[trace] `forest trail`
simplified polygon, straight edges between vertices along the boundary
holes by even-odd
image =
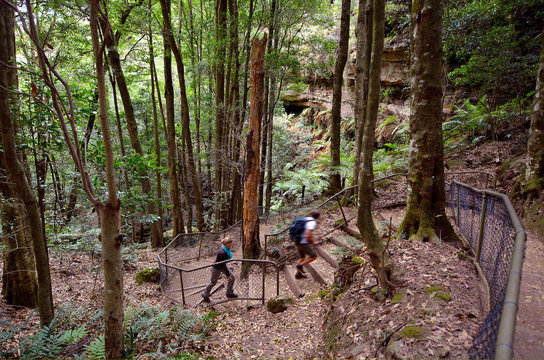
[[[540,359],[544,358],[544,329],[543,325],[544,313],[544,243],[533,232],[527,231],[527,238],[525,258],[523,267],[516,327],[514,350],[514,359],[524,360],[533,359]]]

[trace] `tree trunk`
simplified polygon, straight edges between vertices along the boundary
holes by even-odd
[[[27,215],[24,206],[17,200],[14,192],[8,182],[6,171],[3,167],[4,160],[0,158],[0,192],[3,198],[0,210],[1,211],[2,241],[5,247],[3,251],[2,296],[8,304],[13,305],[32,307],[37,307],[37,281],[35,264],[31,246],[32,239],[28,227]]]
[[[358,185],[361,163],[362,139],[364,125],[366,121],[368,98],[368,91],[369,73],[372,45],[372,30],[373,26],[372,15],[372,0],[359,0],[359,10],[357,22],[357,46],[356,61],[355,84],[355,109],[354,113],[356,128],[355,153],[354,156],[354,169],[352,181],[353,186]]]
[[[533,115],[531,123],[529,140],[527,149],[526,168],[523,177],[523,183],[522,193],[530,202],[542,197],[542,190],[544,187],[544,31],[543,29],[542,40],[542,48],[540,56],[540,61],[533,104]]]
[[[151,24],[150,25],[148,40],[150,58],[151,94],[153,117],[154,143],[154,149],[157,163],[155,173],[156,183],[158,215],[159,219],[158,222],[161,233],[163,229],[162,196],[162,182],[160,169],[161,167],[161,156],[159,134],[159,126],[156,102],[155,93],[155,84],[154,71],[155,67],[154,56],[153,42]],[[164,246],[164,239],[162,236],[157,240],[161,240],[156,243],[152,241],[152,248],[158,248]],[[152,5],[151,0],[149,2],[149,9],[151,10]]]
[[[100,20],[102,30],[105,34],[110,29],[108,36],[104,36],[108,50],[108,56],[117,84],[125,112],[125,118],[127,123],[127,127],[133,150],[142,158],[144,155],[139,134],[133,106],[122,68],[120,57],[117,49],[118,47],[114,34],[110,27],[108,18],[101,17]],[[146,170],[140,168],[139,171],[140,182],[143,193],[149,198],[146,198],[146,210],[149,215],[153,216],[155,213],[155,209],[150,179]],[[158,221],[155,220],[150,222],[151,232],[151,243],[162,243],[162,233]]]
[[[49,325],[54,315],[47,244],[43,229],[38,202],[25,173],[23,165],[19,160],[16,152],[14,122],[11,117],[10,104],[11,95],[7,89],[17,85],[17,76],[15,70],[4,66],[0,66],[0,124],[4,166],[19,198],[25,206],[27,213],[29,230],[32,238],[32,245],[34,253],[38,278],[38,308],[40,316],[40,322],[42,326]],[[16,56],[15,47],[14,24],[14,12],[6,2],[0,2],[0,61],[4,64],[13,64]]]
[[[411,92],[410,139],[407,210],[398,233],[407,235],[412,239],[422,241],[439,241],[438,233],[442,239],[450,241],[458,240],[445,214],[445,195],[442,126],[442,89],[441,76],[442,42],[441,38],[443,9],[441,0],[422,0],[413,3],[411,15],[412,46],[411,59]]]
[[[197,221],[197,226],[200,232],[205,230],[205,226],[203,218],[203,211],[201,191],[200,180],[197,176],[193,152],[193,147],[190,130],[190,126],[189,109],[185,81],[185,77],[183,60],[181,52],[176,43],[172,32],[170,18],[165,18],[164,20],[166,37],[167,36],[170,43],[171,49],[174,54],[176,60],[180,90],[181,100],[181,108],[182,132],[186,147],[187,161],[186,166],[192,182],[194,195]],[[186,206],[192,206],[189,202]],[[163,14],[164,17],[170,14]]]
[[[262,40],[256,39],[253,42],[251,56],[251,93],[249,125],[246,146],[243,203],[243,258],[257,259],[260,253],[259,232],[259,220],[257,210],[258,204],[258,200],[257,196],[260,174],[259,153],[260,155],[260,124],[262,119],[263,109],[264,75],[264,57],[267,38],[266,32]]]
[[[341,124],[341,110],[342,94],[343,74],[348,55],[349,33],[351,0],[342,0],[340,39],[337,58],[335,65],[335,70],[333,84],[333,95],[331,115],[331,142],[330,146],[331,162],[331,169],[329,189],[333,192],[337,192],[342,188],[341,177],[339,172],[340,162],[340,144],[341,136],[340,132]]]
[[[171,48],[169,39],[169,35],[165,30],[164,37],[164,63],[165,85],[165,90],[167,129],[168,159],[168,171],[170,190],[170,200],[173,205],[172,212],[173,226],[174,224],[173,238],[179,234],[184,233],[183,217],[181,207],[181,201],[177,177],[176,162],[176,154],[177,150],[176,146],[174,114],[174,93],[172,77],[171,56]],[[163,22],[165,29],[169,26],[170,12],[171,3],[170,0],[160,0],[163,18]]]
[[[374,136],[379,104],[381,67],[384,39],[384,22],[385,0],[374,0],[373,17],[372,53],[370,63],[367,113],[362,136],[362,166],[359,187],[359,205],[357,219],[357,224],[362,238],[366,245],[371,263],[378,275],[380,288],[387,293],[391,292],[391,281],[395,276],[395,266],[385,247],[385,245],[379,236],[374,223],[371,211],[373,173],[372,168],[372,158],[374,142]],[[356,50],[363,52],[362,47]],[[363,45],[362,41],[357,45]]]
[[[224,118],[225,114],[225,71],[224,67],[225,49],[224,45],[226,37],[226,22],[227,0],[216,0],[216,17],[217,33],[216,37],[218,46],[217,53],[217,60],[214,65],[215,67],[215,91],[216,101],[215,138],[214,164],[215,168],[214,184],[215,186],[215,212],[220,221],[218,223],[220,227],[224,226],[224,219],[221,219],[221,214],[223,214],[223,207],[226,206],[224,196],[221,192],[223,188],[222,184],[224,167],[225,167],[224,160],[226,153],[224,134],[225,120]]]
[[[104,275],[104,289],[105,351],[107,359],[120,359],[124,356],[123,333],[123,321],[124,317],[123,302],[123,272],[121,252],[122,244],[120,206],[120,201],[117,196],[114,168],[114,158],[108,119],[108,110],[104,70],[98,32],[97,8],[100,0],[90,0],[90,19],[91,35],[96,67],[97,86],[99,94],[99,108],[105,155],[105,164],[108,193],[108,198],[105,204],[100,203],[96,198],[93,202],[100,220]]]

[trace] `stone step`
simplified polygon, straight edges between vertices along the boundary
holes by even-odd
[[[327,285],[327,283],[321,275],[317,270],[318,269],[314,268],[311,264],[309,264],[304,265],[304,266],[312,276],[316,282],[320,283],[322,285]]]

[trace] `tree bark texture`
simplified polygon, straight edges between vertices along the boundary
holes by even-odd
[[[130,94],[123,71],[118,49],[118,45],[110,26],[108,18],[100,17],[100,22],[102,30],[106,35],[104,37],[108,50],[108,58],[114,74],[125,112],[125,117],[132,146],[134,150],[140,157],[144,156],[133,106]],[[150,179],[145,169],[139,168],[139,178],[142,190],[146,197],[146,210],[149,215],[153,215],[156,213]],[[159,222],[155,220],[150,223],[151,233],[151,243],[162,243],[162,232],[159,226]],[[106,29],[110,28],[109,33]]]
[[[413,2],[411,16],[411,110],[409,124],[410,138],[407,211],[398,232],[418,241],[439,241],[438,233],[442,239],[453,241],[457,238],[445,214],[445,195],[442,126],[442,90],[441,75],[442,41],[441,37],[443,8],[441,0],[422,0]]]
[[[216,36],[217,42],[217,55],[215,63],[215,91],[216,101],[215,103],[216,109],[214,145],[214,164],[215,170],[214,175],[215,197],[215,212],[219,219],[218,225],[221,227],[225,225],[224,220],[220,218],[224,214],[223,207],[226,206],[224,195],[222,192],[223,186],[222,182],[224,177],[226,149],[225,132],[225,70],[224,61],[226,52],[225,45],[227,30],[227,20],[226,16],[227,8],[227,0],[216,0],[216,20],[217,32]]]
[[[203,209],[201,191],[200,179],[197,175],[193,151],[193,147],[190,130],[190,124],[189,109],[185,81],[185,74],[183,60],[181,52],[176,43],[172,32],[170,18],[164,20],[165,28],[165,32],[168,37],[171,49],[174,54],[176,60],[180,90],[181,100],[181,109],[182,131],[186,147],[187,162],[186,164],[188,173],[192,181],[194,195],[197,221],[197,226],[200,231],[205,231],[205,226],[203,216]],[[186,206],[191,207],[190,202]]]
[[[40,322],[42,326],[49,324],[54,316],[47,243],[44,235],[38,202],[25,173],[24,168],[16,153],[14,122],[11,116],[10,107],[10,95],[9,90],[15,83],[16,76],[13,72],[14,70],[2,65],[0,69],[0,124],[4,166],[19,198],[26,208],[29,229],[32,239],[32,246],[34,254],[38,279],[38,308],[40,316]],[[5,1],[0,1],[0,61],[5,64],[14,64],[15,54],[14,15],[10,6]]]
[[[524,184],[523,191],[528,198],[537,198],[542,197],[542,190],[544,187],[544,30],[543,32],[542,45],[539,68],[537,76],[536,88],[533,103],[533,115],[531,123],[529,140],[527,149],[526,168],[524,176]]]
[[[3,262],[2,283],[2,296],[8,304],[29,307],[36,307],[38,303],[37,300],[37,282],[35,262],[32,250],[32,239],[28,227],[27,215],[23,204],[17,199],[7,176],[7,172],[3,165],[4,161],[0,158],[0,191],[3,198],[0,210],[1,214],[2,238],[2,242],[5,247],[2,253]]]
[[[361,142],[362,160],[359,183],[359,205],[357,219],[357,224],[363,240],[367,246],[367,250],[373,267],[378,275],[379,285],[386,293],[391,293],[391,284],[395,277],[395,266],[385,246],[376,229],[371,211],[373,170],[372,163],[375,127],[377,120],[379,103],[381,74],[381,67],[384,39],[384,22],[385,0],[373,0],[373,20],[372,47],[369,72],[368,101],[366,119],[362,126]],[[358,47],[357,51],[364,52],[364,42],[358,42],[363,48]],[[362,106],[356,109],[361,112]],[[356,116],[361,119],[361,113]],[[360,78],[363,74],[357,74]]]
[[[124,311],[123,306],[123,272],[121,251],[122,245],[120,206],[120,201],[117,196],[117,189],[114,170],[114,157],[108,118],[108,105],[104,69],[98,31],[98,13],[99,0],[90,0],[90,25],[96,68],[97,85],[99,96],[99,111],[104,145],[106,177],[108,192],[107,202],[103,204],[97,200],[93,202],[100,220],[103,265],[104,271],[104,310],[105,332],[105,351],[107,359],[120,359],[124,357],[123,328]]]
[[[343,83],[343,74],[348,55],[349,31],[351,0],[342,0],[340,39],[338,50],[338,54],[335,65],[335,70],[333,82],[333,95],[331,115],[331,138],[330,142],[331,164],[331,169],[329,189],[333,192],[339,191],[342,187],[339,169],[340,165],[341,117],[342,87]]]
[[[366,117],[368,101],[368,91],[369,73],[372,45],[372,29],[373,25],[372,16],[373,0],[359,0],[359,10],[357,22],[357,44],[356,61],[355,84],[355,109],[354,114],[356,126],[356,133],[354,161],[354,169],[352,181],[352,185],[358,185],[361,163],[362,140],[364,125],[366,121]]]
[[[154,70],[155,68],[152,29],[150,28],[148,39],[150,57],[151,95],[153,115],[154,144],[154,148],[157,164],[157,168],[155,172],[156,181],[157,201],[157,205],[159,220],[158,219],[159,227],[162,233],[163,225],[162,196],[162,181],[160,167],[161,169],[161,156],[159,134],[159,127],[158,114],[155,95],[155,85]],[[152,246],[155,248],[164,247],[164,239],[161,235],[158,242],[152,242]],[[149,6],[150,10],[152,5],[150,0]]]
[[[251,72],[250,79],[251,87],[250,110],[248,133],[246,143],[245,168],[243,200],[243,254],[244,258],[257,258],[260,253],[258,207],[258,189],[260,174],[260,128],[263,112],[264,74],[264,59],[267,37],[265,32],[264,38],[253,40],[251,55]]]
[[[180,194],[177,176],[177,154],[177,148],[175,135],[174,108],[174,93],[172,75],[172,66],[170,42],[168,38],[169,35],[165,31],[164,36],[164,63],[165,85],[165,90],[167,129],[166,129],[168,152],[168,174],[169,182],[170,200],[173,205],[172,211],[173,229],[173,237],[185,232],[184,228]],[[168,26],[168,22],[170,18],[170,10],[171,4],[170,0],[160,0],[163,18],[163,23],[164,27]]]

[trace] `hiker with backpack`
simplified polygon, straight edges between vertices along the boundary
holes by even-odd
[[[304,273],[305,271],[303,266],[312,262],[317,259],[317,253],[314,247],[313,231],[317,228],[317,219],[321,216],[321,212],[318,210],[313,210],[308,217],[297,217],[295,219],[290,227],[290,235],[296,246],[299,256],[296,266],[297,271],[295,275],[295,278],[299,279],[308,277]]]

